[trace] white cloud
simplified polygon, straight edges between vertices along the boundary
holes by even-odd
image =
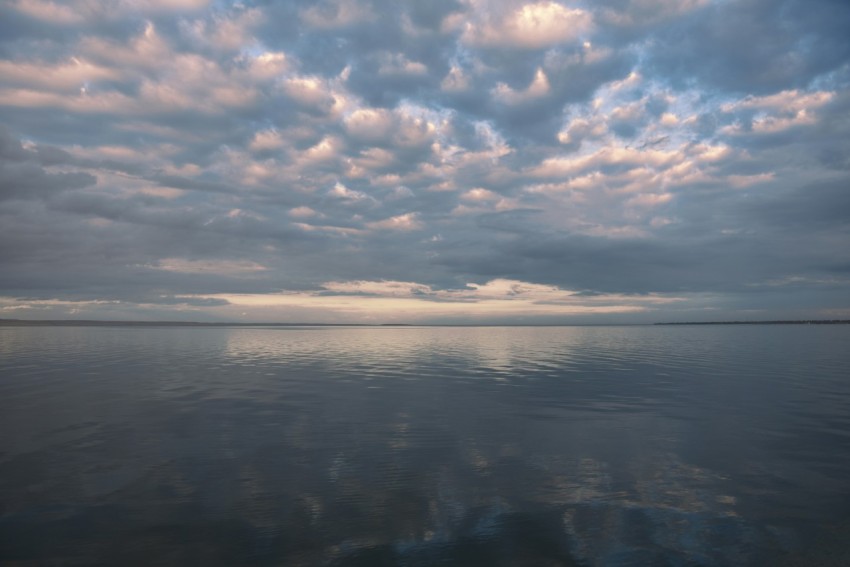
[[[608,133],[607,125],[601,117],[596,116],[592,117],[578,117],[574,119],[563,129],[558,133],[558,139],[562,144],[579,143],[586,139],[592,140],[601,138]]]
[[[326,290],[338,293],[369,295],[376,295],[386,297],[408,297],[420,294],[433,294],[430,286],[413,282],[390,281],[384,280],[379,281],[357,280],[355,281],[333,281],[324,283],[321,287]]]
[[[294,218],[308,218],[315,217],[318,213],[313,209],[306,206],[301,206],[290,209],[288,215]]]
[[[544,97],[550,93],[550,86],[548,78],[542,69],[538,68],[532,81],[527,88],[521,91],[516,91],[504,83],[499,83],[492,91],[493,96],[499,101],[506,104],[513,105],[519,104],[535,100]]]
[[[452,64],[449,71],[441,82],[441,89],[446,92],[457,93],[467,91],[471,86],[471,80],[469,77],[459,65]]]
[[[604,147],[594,152],[574,157],[570,156],[547,158],[539,165],[530,170],[531,174],[538,177],[560,177],[577,175],[606,166],[620,165],[636,167],[642,166],[663,167],[681,162],[684,156],[680,150],[663,150],[647,149],[643,150],[626,147]]]
[[[396,162],[396,157],[393,152],[382,148],[374,147],[359,151],[359,155],[348,160],[349,166],[347,173],[348,177],[370,177],[374,175],[373,171],[386,168]]]
[[[782,91],[771,95],[761,96],[749,96],[734,102],[725,104],[720,108],[724,112],[732,112],[742,109],[756,109],[765,110],[769,109],[774,111],[795,113],[802,110],[818,108],[828,103],[834,99],[835,93],[827,91],[806,92],[794,89]]]
[[[323,80],[317,77],[307,77],[293,77],[286,80],[283,85],[287,94],[297,101],[303,104],[316,106],[328,100],[329,96],[327,92],[327,87]]]
[[[506,15],[500,14],[498,8],[489,6],[486,2],[476,0],[471,3],[477,18],[466,22],[461,38],[464,43],[479,47],[511,47],[537,49],[579,40],[592,29],[593,22],[591,13],[578,8],[568,8],[557,2],[548,1],[526,4]]]
[[[79,50],[90,58],[100,62],[110,63],[124,70],[137,69],[148,72],[159,70],[164,62],[169,62],[173,56],[172,47],[169,42],[158,33],[152,22],[146,22],[142,32],[127,41],[116,41],[92,35],[82,37],[78,46]]]
[[[499,199],[499,195],[483,188],[474,188],[467,191],[461,195],[461,199],[469,201],[493,201]]]
[[[835,99],[835,93],[830,91],[807,92],[796,90],[788,90],[764,96],[750,96],[721,106],[721,112],[734,113],[748,110],[757,112],[749,124],[743,124],[739,121],[722,129],[722,133],[731,136],[754,134],[771,134],[797,127],[815,125],[819,120],[818,110]]]
[[[419,230],[424,227],[423,223],[419,221],[417,213],[407,213],[395,216],[379,221],[371,222],[366,224],[367,228],[380,230],[403,231],[408,231]]]
[[[343,199],[351,201],[358,201],[370,198],[369,196],[362,192],[349,189],[344,184],[337,182],[329,192],[330,195]]]
[[[250,76],[257,80],[266,80],[278,78],[290,68],[289,61],[284,52],[270,52],[266,51],[248,59],[249,72]]]
[[[70,96],[30,89],[6,89],[0,88],[0,104],[14,107],[33,108],[59,108],[83,114],[141,114],[145,109],[134,99],[121,93],[113,92],[90,94],[86,93]]]
[[[69,91],[77,93],[84,89],[91,83],[119,79],[122,75],[121,70],[102,66],[80,58],[73,57],[59,64],[51,64],[44,62],[37,62],[17,63],[6,60],[0,60],[0,74],[6,83],[14,83],[28,87],[35,87],[53,91]]]
[[[181,21],[181,30],[197,44],[209,49],[228,52],[236,52],[254,43],[253,30],[263,20],[263,12],[258,8],[248,8],[226,13],[217,13],[207,18],[201,18],[191,21]]]
[[[277,129],[272,128],[256,132],[249,146],[251,150],[258,151],[271,150],[278,149],[284,146],[284,141],[280,133]]]
[[[143,31],[126,45],[92,37],[83,37],[78,46],[82,55],[58,64],[0,62],[0,70],[12,79],[6,84],[18,82],[19,88],[8,87],[0,90],[0,99],[13,106],[62,108],[74,112],[101,114],[152,115],[181,110],[191,112],[215,113],[255,104],[258,94],[253,82],[259,79],[256,68],[223,67],[221,61],[192,53],[173,53],[170,44],[162,38],[152,24],[147,23]],[[113,89],[112,82],[134,83],[135,89]],[[281,62],[276,56],[269,56],[267,63],[274,65]]]
[[[394,117],[391,111],[384,109],[361,108],[356,110],[344,118],[343,122],[348,133],[357,138],[368,141],[379,141],[388,138],[393,132],[395,125]]]
[[[306,165],[335,160],[340,158],[342,150],[343,142],[339,138],[332,136],[326,136],[315,145],[297,154],[297,158],[300,165]]]

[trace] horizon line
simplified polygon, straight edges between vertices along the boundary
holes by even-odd
[[[258,326],[267,327],[308,327],[312,326],[327,327],[564,327],[587,326],[666,326],[689,325],[772,325],[811,324],[850,324],[850,319],[811,319],[789,320],[752,320],[661,322],[633,323],[426,323],[333,323],[311,322],[272,322],[184,321],[162,320],[156,321],[134,320],[66,319],[14,319],[0,318],[0,325],[15,326],[146,326],[225,327],[231,326],[246,327]]]

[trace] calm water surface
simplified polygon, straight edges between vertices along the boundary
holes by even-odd
[[[503,328],[168,328],[100,327],[0,328],[0,565],[406,565],[542,565],[850,565],[850,326],[699,326],[691,327]]]

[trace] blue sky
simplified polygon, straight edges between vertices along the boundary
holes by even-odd
[[[501,1],[497,0],[257,2],[134,0],[96,1],[11,0],[0,5],[0,318],[71,318],[312,322],[569,323],[850,317],[850,4],[844,1],[706,0]]]

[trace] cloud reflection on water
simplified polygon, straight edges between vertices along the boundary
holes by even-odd
[[[2,555],[20,560],[60,560],[75,564],[101,564],[135,557],[142,562],[275,565],[493,565],[742,564],[763,562],[788,550],[805,549],[806,525],[839,521],[837,503],[848,460],[817,442],[812,417],[782,408],[828,407],[833,420],[847,419],[838,406],[826,404],[845,354],[826,345],[842,341],[839,329],[763,329],[755,336],[752,329],[666,328],[319,328],[264,329],[46,329],[2,330],[3,369],[2,393],[17,404],[7,416],[0,465],[1,524],[9,535]],[[801,395],[793,363],[819,356],[821,372]],[[12,444],[9,431],[33,431]],[[785,351],[771,350],[775,339],[786,345]],[[801,456],[816,453],[815,467]]]

